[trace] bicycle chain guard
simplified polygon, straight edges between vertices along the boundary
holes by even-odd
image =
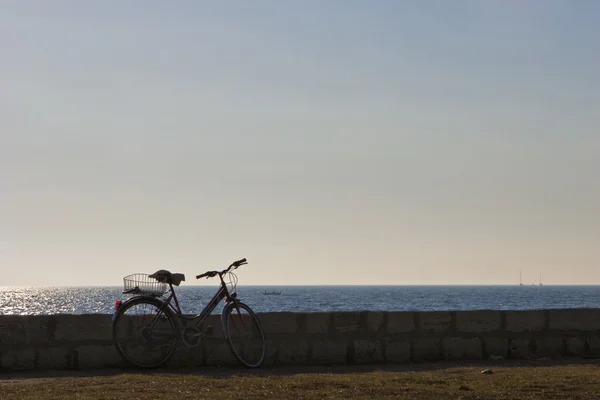
[[[181,332],[181,337],[184,344],[188,347],[196,347],[198,346],[203,335],[200,330],[194,327],[186,326]]]
[[[212,331],[212,326],[209,325],[204,331],[204,332],[200,330],[201,325],[196,325],[195,327],[191,326],[185,326],[181,331],[181,337],[182,341],[186,346],[191,348],[196,347],[200,344],[200,342],[204,337],[212,335],[213,329]]]

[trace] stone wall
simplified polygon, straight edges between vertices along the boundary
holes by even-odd
[[[600,357],[600,309],[564,309],[559,310],[512,311],[393,312],[267,313],[259,314],[267,339],[267,354],[266,365],[289,364],[348,364],[371,363],[404,363],[437,360],[476,360],[499,356],[506,358]],[[112,343],[112,323],[110,315],[51,315],[47,316],[0,316],[0,370],[47,369],[85,369],[118,367],[123,365]],[[229,350],[220,327],[220,315],[211,315],[208,322],[213,328],[211,334],[203,340],[200,346],[191,350],[181,345],[166,367],[215,365],[237,365]]]

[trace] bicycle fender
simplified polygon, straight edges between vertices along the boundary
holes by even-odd
[[[119,314],[119,310],[128,304],[134,301],[138,300],[142,298],[149,301],[150,302],[155,303],[155,305],[160,306],[161,302],[155,298],[151,297],[141,296],[137,296],[129,299],[124,302],[122,302],[118,309],[116,309],[113,313],[112,318],[112,322],[115,322]]]
[[[238,300],[234,300],[225,304],[225,305],[222,310],[221,316],[221,320],[222,330],[225,336],[225,339],[228,339],[226,328],[226,321],[227,315],[230,309],[237,304],[241,302]]]

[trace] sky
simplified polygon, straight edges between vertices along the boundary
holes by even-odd
[[[599,1],[479,1],[306,0],[302,1],[76,1],[8,0],[0,2],[0,286],[119,285],[126,274],[164,269],[187,274],[186,284],[199,284],[192,276],[246,257],[250,263],[238,270],[241,285],[477,284],[518,284],[520,269],[525,283],[565,284],[600,284],[600,48]]]

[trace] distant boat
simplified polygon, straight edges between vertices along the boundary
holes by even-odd
[[[265,291],[264,290],[263,295],[281,295],[281,291],[277,291],[273,290],[274,291]]]
[[[522,269],[520,269],[520,281],[519,286],[523,286],[522,279]]]
[[[541,274],[540,272],[539,285],[539,286],[543,286],[541,278]]]

